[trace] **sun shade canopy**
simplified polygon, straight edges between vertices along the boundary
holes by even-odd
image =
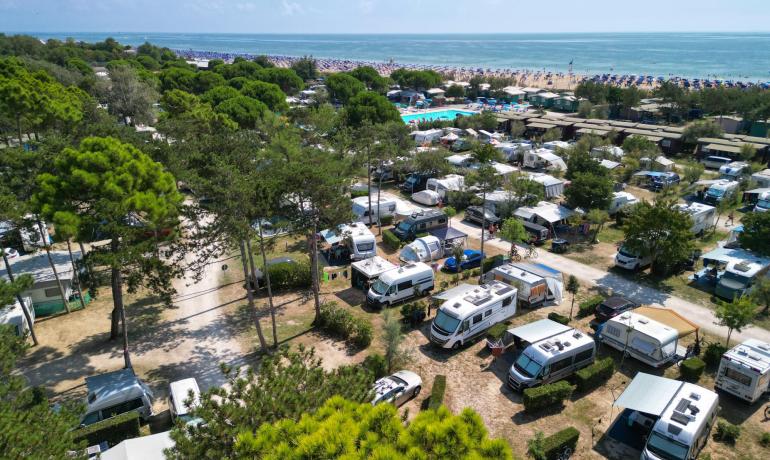
[[[544,319],[508,330],[508,334],[517,337],[526,342],[530,343],[534,343],[561,333],[571,330],[572,328],[548,319]]]
[[[669,403],[679,390],[684,383],[680,381],[670,379],[639,372],[615,402],[613,406],[629,409],[656,416],[661,416]]]
[[[634,309],[634,311],[639,314],[677,330],[680,338],[684,337],[698,330],[697,326],[674,311],[669,309],[645,306]]]

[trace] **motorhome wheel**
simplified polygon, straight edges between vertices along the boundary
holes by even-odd
[[[414,389],[412,397],[414,397],[413,398],[418,396],[421,390],[421,386],[418,386]]]
[[[462,345],[461,341],[459,340],[455,342],[452,347],[453,350],[459,350]]]

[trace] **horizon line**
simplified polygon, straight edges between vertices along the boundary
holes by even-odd
[[[226,32],[204,31],[148,31],[126,30],[104,31],[71,30],[49,31],[10,30],[0,32],[4,34],[28,35],[45,34],[76,34],[80,33],[95,34],[123,34],[127,33],[136,34],[207,34],[230,35],[294,35],[298,36],[317,35],[394,35],[415,35],[419,36],[440,35],[456,36],[469,35],[485,36],[498,35],[571,35],[610,34],[626,35],[635,34],[770,34],[770,29],[761,31],[714,30],[710,31],[699,30],[659,31],[574,31],[552,32],[308,32],[236,32],[230,31]]]

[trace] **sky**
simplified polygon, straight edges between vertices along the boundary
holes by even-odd
[[[770,32],[770,9],[766,0],[549,0],[545,2],[512,0],[0,0],[0,32],[175,32],[244,33],[502,33],[571,32],[669,32],[673,31],[738,32]]]

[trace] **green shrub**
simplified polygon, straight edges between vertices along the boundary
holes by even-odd
[[[493,269],[493,268],[502,264],[504,257],[503,255],[494,255],[496,256],[485,258],[482,263],[485,274],[486,273]]]
[[[770,447],[770,432],[766,432],[761,435],[759,443],[764,447]]]
[[[415,314],[420,312],[424,313],[426,310],[426,306],[425,302],[417,301],[418,302],[407,303],[402,306],[400,310],[401,315],[404,319],[411,320]]]
[[[525,389],[523,393],[523,404],[526,411],[530,412],[560,404],[572,394],[574,387],[565,381],[560,381],[555,383],[543,385],[538,387]]]
[[[321,305],[321,313],[318,319],[317,324],[319,328],[331,335],[344,339],[350,343],[359,347],[364,348],[371,344],[373,333],[371,324],[368,320],[354,316],[348,311],[340,307],[334,302],[328,302]]]
[[[727,347],[720,343],[710,343],[706,348],[703,355],[703,361],[711,368],[717,368],[721,361],[723,354],[728,351]]]
[[[610,356],[601,360],[596,361],[591,365],[576,372],[575,375],[575,382],[578,390],[582,392],[590,390],[599,386],[611,378],[615,370],[615,366],[614,361]]]
[[[729,444],[734,445],[736,441],[739,437],[741,433],[741,427],[730,423],[724,420],[719,420],[717,424],[716,431],[714,438],[715,440]]]
[[[704,371],[706,364],[703,360],[697,357],[691,357],[681,362],[680,369],[680,373],[682,378],[687,381],[692,382],[697,382]]]
[[[389,229],[382,230],[382,240],[384,245],[392,250],[396,250],[400,248],[402,244],[401,240]]]
[[[94,445],[106,441],[110,447],[114,446],[127,439],[138,437],[140,426],[139,414],[135,411],[131,411],[91,425],[78,429],[74,432],[75,442],[78,443],[83,440],[87,440],[87,445]]]
[[[387,364],[385,358],[380,353],[374,353],[367,356],[362,363],[364,367],[370,371],[374,377],[375,380],[383,377],[387,375]]]
[[[429,236],[429,233],[425,232],[420,232],[422,233],[418,233],[414,236],[417,238],[423,238]]]
[[[543,439],[542,445],[544,457],[547,460],[554,460],[558,459],[561,453],[568,447],[574,453],[579,437],[580,433],[575,427],[568,427],[551,435]]]
[[[388,226],[392,225],[394,219],[394,215],[388,215],[384,216],[380,216],[380,226]]]
[[[427,409],[438,409],[443,403],[446,387],[446,376],[442,375],[436,375],[434,380],[429,399]]]
[[[495,340],[501,338],[506,331],[509,326],[505,323],[497,323],[488,329],[487,333],[489,337]]]
[[[579,304],[578,317],[584,317],[588,316],[593,315],[595,311],[597,306],[604,300],[604,297],[600,295],[595,295],[585,300]]]
[[[470,278],[471,274],[471,272],[469,271],[463,271],[461,274],[461,278],[464,280],[466,280]]]
[[[547,315],[547,318],[553,321],[557,322],[561,324],[566,325],[569,323],[569,318],[565,316],[559,314],[555,312],[552,312]]]
[[[536,460],[545,460],[544,443],[544,436],[542,431],[536,431],[535,437],[527,441],[528,450],[528,454]]]
[[[368,189],[366,190],[351,190],[351,198],[363,197],[368,196],[369,192]]]
[[[475,268],[477,269],[473,269],[470,273],[470,276],[476,278],[474,277],[479,277],[481,272],[479,268]]]
[[[297,261],[295,262],[284,262],[271,265],[268,265],[268,271],[270,276],[271,288],[275,290],[286,290],[308,288],[311,286],[312,280],[311,268],[309,263],[305,261]]]

